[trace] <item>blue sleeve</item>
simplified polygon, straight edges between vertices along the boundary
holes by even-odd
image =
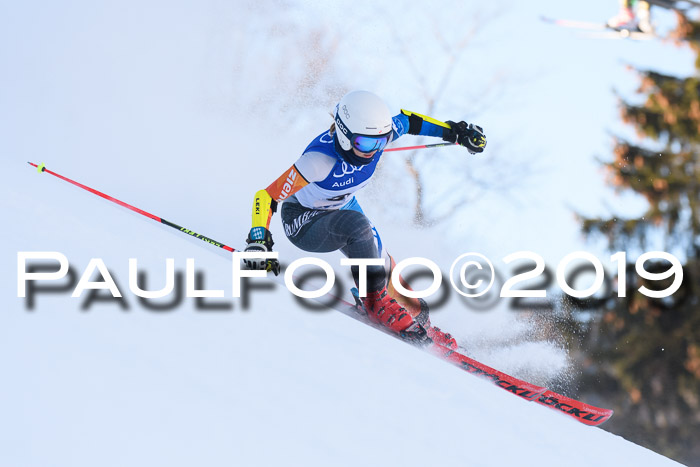
[[[393,123],[392,140],[393,142],[400,137],[407,133],[409,126],[409,121],[407,116],[401,113],[392,118]]]
[[[392,142],[407,133],[409,128],[409,117],[401,113],[393,117],[393,121]],[[425,136],[439,137],[441,138],[443,134],[443,127],[424,120],[421,126],[420,135]]]

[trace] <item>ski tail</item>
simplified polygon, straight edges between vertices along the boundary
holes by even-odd
[[[454,364],[467,372],[491,381],[498,386],[516,395],[529,401],[533,401],[558,411],[575,419],[580,422],[590,426],[596,426],[600,425],[612,417],[614,410],[601,408],[562,395],[537,385],[519,379],[494,369],[465,355],[434,343],[429,347],[429,351],[440,358]]]
[[[598,426],[611,418],[614,412],[612,409],[607,409],[596,407],[551,391],[546,391],[536,399],[537,403],[550,407],[574,418],[580,422],[590,426]]]

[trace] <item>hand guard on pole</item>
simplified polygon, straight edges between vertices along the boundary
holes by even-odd
[[[246,241],[248,245],[244,251],[247,252],[270,252],[274,244],[271,232],[267,229],[263,227],[255,227],[251,229]],[[277,259],[254,258],[242,259],[245,268],[252,270],[265,270],[273,273],[278,276],[280,272],[280,265]]]
[[[482,153],[486,145],[486,138],[482,128],[473,124],[468,124],[463,121],[456,123],[452,121],[445,122],[451,127],[443,129],[443,140],[458,144],[464,146],[471,154]]]

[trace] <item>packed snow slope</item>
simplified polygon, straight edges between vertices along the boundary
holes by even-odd
[[[3,377],[0,464],[17,466],[244,465],[668,465],[674,462],[603,430],[584,426],[552,410],[525,401],[414,348],[333,311],[310,311],[299,306],[285,288],[252,291],[248,308],[230,298],[230,262],[207,245],[29,168],[23,161],[4,162],[3,213],[14,229],[3,241],[3,293],[0,320],[0,365]],[[79,278],[91,257],[102,257],[121,290],[128,310],[113,302],[96,301],[85,305],[85,298],[70,298],[70,291],[37,294],[32,311],[25,300],[16,298],[16,255],[18,251],[59,251],[66,255]],[[127,259],[137,257],[152,290],[163,287],[165,258],[175,258],[176,270],[185,271],[185,258],[194,258],[208,289],[223,289],[227,297],[207,301],[232,307],[227,310],[197,310],[192,297],[166,312],[142,308],[128,288]],[[183,225],[177,202],[157,204],[145,197],[138,205]],[[120,190],[115,186],[108,190],[115,197]],[[236,235],[213,237],[223,241]],[[86,182],[87,170],[78,175]]]

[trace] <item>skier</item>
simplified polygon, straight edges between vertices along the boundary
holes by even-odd
[[[390,281],[392,267],[396,264],[387,252],[374,225],[365,215],[354,195],[356,191],[365,186],[373,174],[387,144],[406,134],[440,137],[444,140],[464,146],[471,154],[480,153],[485,149],[486,140],[483,130],[474,124],[449,122],[443,123],[423,115],[403,110],[394,117],[381,98],[367,91],[353,91],[344,96],[335,107],[334,121],[329,130],[314,138],[294,164],[266,188],[256,192],[253,205],[252,226],[248,236],[246,252],[261,252],[272,251],[273,241],[269,226],[271,217],[282,200],[281,215],[286,236],[296,247],[309,252],[329,252],[339,250],[348,258],[382,258],[385,266],[367,266],[367,296],[361,300],[370,319],[403,336],[420,340],[426,336],[440,344],[456,349],[456,342],[451,336],[430,325],[427,306],[423,300],[416,306],[408,306],[410,299],[398,295],[395,299]],[[277,259],[244,259],[245,268],[271,271],[279,275],[280,268]],[[359,268],[354,265],[351,270],[354,279],[359,288]],[[396,298],[406,302],[406,307],[397,302]],[[408,288],[401,277],[402,285]]]
[[[611,28],[621,30],[638,30],[644,33],[650,34],[654,34],[654,29],[651,23],[650,10],[650,2],[641,0],[620,0],[620,9],[617,15],[611,18],[607,21],[607,25]]]

